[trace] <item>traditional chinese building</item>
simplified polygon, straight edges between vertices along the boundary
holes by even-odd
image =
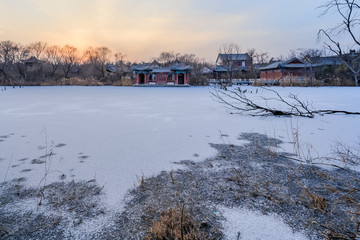
[[[220,81],[226,82],[230,79],[234,80],[235,79],[240,79],[245,78],[247,73],[252,66],[252,58],[247,54],[223,54],[219,53],[216,62],[216,68],[213,69],[213,76],[215,80],[215,82]]]
[[[308,80],[313,77],[313,73],[312,68],[316,66],[309,63],[306,63],[301,60],[297,58],[293,58],[286,61],[279,61],[271,63],[269,65],[260,68],[260,81],[271,84],[280,84],[286,81],[291,83],[292,82],[304,82]]]
[[[163,85],[172,86],[189,86],[190,76],[191,67],[180,62],[174,63],[167,67],[158,66],[160,65],[156,62],[151,63],[136,64],[131,67],[131,69],[135,75],[135,85],[141,86],[150,85],[160,85],[165,86]]]
[[[230,68],[240,70],[245,70],[251,67],[253,59],[246,53],[238,54],[223,54],[219,53],[216,62],[217,65],[220,65],[226,68]]]

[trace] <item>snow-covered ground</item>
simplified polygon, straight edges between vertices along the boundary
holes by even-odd
[[[47,172],[46,182],[60,181],[60,177],[70,180],[85,180],[96,179],[98,184],[103,185],[106,196],[105,202],[111,207],[120,207],[127,190],[137,184],[140,177],[154,175],[163,170],[170,170],[179,166],[172,163],[182,160],[200,161],[217,153],[208,143],[223,143],[242,144],[237,138],[241,132],[253,132],[264,133],[287,142],[295,141],[291,134],[298,131],[303,153],[307,155],[309,148],[313,157],[324,156],[331,152],[331,145],[338,141],[351,145],[359,141],[360,131],[360,117],[339,115],[318,116],[313,119],[274,117],[261,118],[228,113],[222,105],[215,101],[211,96],[209,87],[169,88],[96,87],[27,87],[15,89],[11,88],[0,92],[0,181],[26,176],[29,186],[38,186]],[[333,87],[313,88],[287,88],[277,87],[273,89],[285,96],[290,92],[297,94],[299,98],[313,102],[314,108],[360,111],[360,88]],[[293,152],[294,145],[286,142],[279,151]],[[46,164],[31,164],[32,159],[46,160]],[[52,157],[39,158],[51,150],[55,153]],[[268,91],[258,88],[258,96],[267,95]],[[256,87],[244,87],[251,91],[255,94]]]
[[[249,240],[258,239],[265,240],[263,239],[292,240],[304,240],[308,239],[306,235],[300,232],[296,232],[283,222],[281,218],[275,214],[264,215],[259,212],[246,209],[236,209],[222,208],[222,214],[227,220],[224,224],[225,237],[229,240],[234,239]]]

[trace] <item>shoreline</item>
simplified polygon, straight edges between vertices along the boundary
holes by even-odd
[[[203,235],[208,239],[227,239],[223,231],[225,219],[222,210],[243,208],[266,215],[277,214],[295,232],[301,233],[311,239],[325,239],[324,236],[330,237],[343,236],[350,238],[355,236],[360,218],[356,213],[356,207],[360,200],[359,193],[350,189],[360,189],[360,173],[338,169],[331,171],[316,166],[300,164],[288,159],[285,154],[271,151],[281,144],[280,140],[254,133],[243,133],[239,138],[250,141],[240,146],[221,144],[210,144],[218,151],[217,155],[200,162],[182,161],[176,163],[186,167],[168,172],[164,171],[153,177],[141,179],[139,186],[129,190],[124,200],[125,206],[122,212],[111,213],[102,207],[101,200],[103,195],[102,190],[93,180],[86,182],[59,182],[50,184],[41,189],[25,188],[22,183],[27,179],[19,179],[1,183],[0,206],[0,239],[24,238],[29,239],[57,237],[71,239],[74,233],[81,230],[84,223],[105,217],[109,217],[110,222],[95,231],[87,229],[79,235],[86,239],[156,239],[153,230],[155,224],[162,224],[161,219],[173,209],[172,216],[176,219],[181,209],[192,228],[188,231],[197,236]],[[348,182],[351,177],[354,181]]]

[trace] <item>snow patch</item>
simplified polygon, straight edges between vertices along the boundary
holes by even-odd
[[[264,240],[309,240],[303,233],[299,232],[295,232],[283,221],[279,215],[274,214],[264,215],[258,211],[254,211],[246,209],[226,208],[222,208],[221,212],[226,219],[224,223],[224,231],[226,239],[231,240],[255,240],[259,239]]]

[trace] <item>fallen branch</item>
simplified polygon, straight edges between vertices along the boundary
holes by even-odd
[[[213,91],[209,91],[215,99],[215,100],[223,104],[231,110],[239,111],[237,112],[242,113],[246,113],[252,116],[294,116],[312,118],[316,115],[335,114],[360,115],[360,112],[354,112],[342,110],[334,110],[330,109],[320,110],[316,110],[312,108],[309,102],[300,100],[295,94],[290,93],[287,100],[277,92],[275,90],[267,88],[261,88],[267,91],[271,92],[275,95],[273,97],[267,98],[260,96],[260,100],[259,103],[252,100],[246,95],[247,90],[242,91],[240,87],[233,89],[229,90],[225,88],[225,89],[214,88]],[[268,104],[273,104],[276,103],[277,107],[272,107]]]

